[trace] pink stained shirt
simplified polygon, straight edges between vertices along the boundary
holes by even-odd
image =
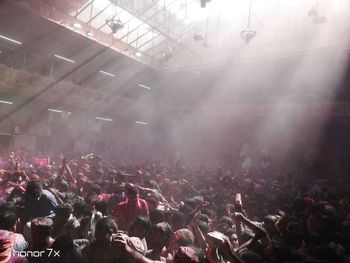
[[[147,217],[149,216],[148,205],[146,201],[142,199],[138,199],[136,206],[133,206],[128,203],[128,200],[119,203],[114,210],[114,215],[117,219],[118,228],[121,230],[127,230],[129,225],[139,216],[143,216]]]

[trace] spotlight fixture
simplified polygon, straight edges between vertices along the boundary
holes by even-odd
[[[173,56],[173,54],[169,52],[162,51],[161,53],[162,59],[165,63],[166,62],[170,60]]]
[[[308,12],[308,16],[311,17],[317,17],[318,16],[318,12],[315,6],[314,8],[313,8]]]
[[[247,44],[249,44],[249,43],[256,35],[257,34],[256,31],[255,31],[248,29],[249,30],[245,30],[241,31],[240,36],[243,41]]]
[[[257,32],[253,30],[252,31],[250,27],[251,19],[252,1],[250,0],[249,9],[249,13],[247,25],[245,29],[241,31],[239,35],[243,41],[247,44],[256,36]]]
[[[196,33],[193,37],[194,40],[197,41],[203,41],[204,39],[201,35],[197,34]]]
[[[318,4],[318,0],[316,0],[315,5],[308,13],[307,15],[311,18],[313,18],[313,23],[315,24],[319,24],[326,23],[327,21],[326,17],[324,16],[320,16],[319,13],[319,9],[318,11],[319,6]]]
[[[120,18],[117,19],[114,17],[111,18],[106,20],[106,24],[110,27],[113,33],[113,34],[118,33],[116,32],[124,27],[124,26],[121,20],[120,19]]]
[[[319,24],[326,23],[327,21],[327,20],[325,16],[318,16],[313,19],[314,24]]]
[[[207,3],[211,1],[212,0],[200,0],[200,2],[201,8],[205,8]]]

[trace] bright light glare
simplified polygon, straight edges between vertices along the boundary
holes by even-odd
[[[72,26],[79,29],[82,29],[82,25],[80,24],[81,23],[75,22]]]
[[[51,112],[62,113],[63,111],[55,109],[49,109],[47,110]]]
[[[13,102],[2,100],[0,100],[0,103],[7,104],[11,104],[12,106]]]
[[[148,123],[147,122],[139,121],[135,121],[136,124],[147,125]]]
[[[113,119],[100,117],[96,117],[96,119],[106,121],[113,122]]]
[[[151,88],[147,86],[142,84],[138,84],[138,86],[146,89],[151,90]]]
[[[22,43],[14,39],[1,35],[0,34],[0,38],[8,41],[13,43],[21,45]]]
[[[101,70],[99,72],[103,74],[111,77],[115,77],[115,75],[111,73]]]
[[[75,61],[62,56],[55,54],[54,53],[54,57],[55,57],[62,60],[72,63],[75,63]]]

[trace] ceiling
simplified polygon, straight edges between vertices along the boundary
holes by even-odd
[[[226,63],[230,60],[237,60],[258,59],[266,57],[282,57],[288,55],[330,49],[349,48],[349,39],[345,36],[350,30],[350,25],[347,15],[350,11],[350,3],[346,0],[329,1],[323,0],[214,0],[208,1],[206,8],[201,8],[200,0],[115,0],[63,1],[48,0],[44,2],[74,19],[67,21],[57,21],[83,35],[93,31],[91,38],[98,38],[98,32],[113,37],[108,43],[124,54],[158,69],[168,71],[180,70]],[[248,44],[239,37],[242,31],[253,31],[257,34]],[[106,21],[112,18],[119,22],[121,27],[114,34]],[[310,10],[316,10],[318,18],[326,18],[314,24],[314,18],[309,16]],[[78,22],[82,28],[74,27]]]
[[[79,55],[81,45],[82,37],[95,41],[132,59],[162,71],[176,71],[216,65],[222,65],[232,60],[241,61],[280,57],[319,51],[349,48],[350,42],[347,36],[350,31],[350,25],[347,15],[350,11],[350,2],[346,0],[329,1],[319,0],[210,0],[203,9],[199,0],[33,0],[29,1],[21,0],[14,1],[2,0],[3,5],[11,5],[31,13],[36,14],[67,28],[76,33],[73,38],[71,33],[66,32],[57,36],[51,27],[36,25],[43,30],[32,30],[28,26],[20,29],[29,32],[31,39],[46,38],[62,38],[57,44],[64,42],[72,42],[66,39],[76,39],[80,44],[75,47],[79,50],[71,49],[70,56]],[[6,18],[11,17],[17,28],[21,25],[17,20],[25,20],[20,15],[20,10],[13,12],[2,11]],[[252,31],[257,34],[248,44],[240,38],[242,32]],[[313,23],[313,19],[309,15],[311,10],[317,10],[317,16],[325,18],[324,23]],[[32,18],[31,23],[36,23],[40,18]],[[117,29],[112,33],[112,24],[117,25]]]

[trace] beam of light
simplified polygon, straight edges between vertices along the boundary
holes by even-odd
[[[136,124],[145,125],[149,124],[147,122],[139,121],[135,121]]]
[[[113,119],[100,117],[96,117],[96,119],[106,121],[113,122]]]
[[[22,43],[14,39],[1,35],[0,34],[0,38],[16,44],[21,45]]]
[[[62,113],[63,111],[55,109],[49,109],[47,110],[51,112]]]
[[[0,103],[7,104],[13,105],[12,104],[14,103],[10,101],[0,100]]]
[[[103,74],[111,77],[115,77],[115,74],[110,73],[102,70],[98,71]]]
[[[147,86],[142,84],[138,84],[138,86],[146,89],[151,90],[151,88]]]
[[[75,61],[62,56],[55,54],[54,53],[54,57],[55,57],[62,60],[72,63],[75,63]]]

